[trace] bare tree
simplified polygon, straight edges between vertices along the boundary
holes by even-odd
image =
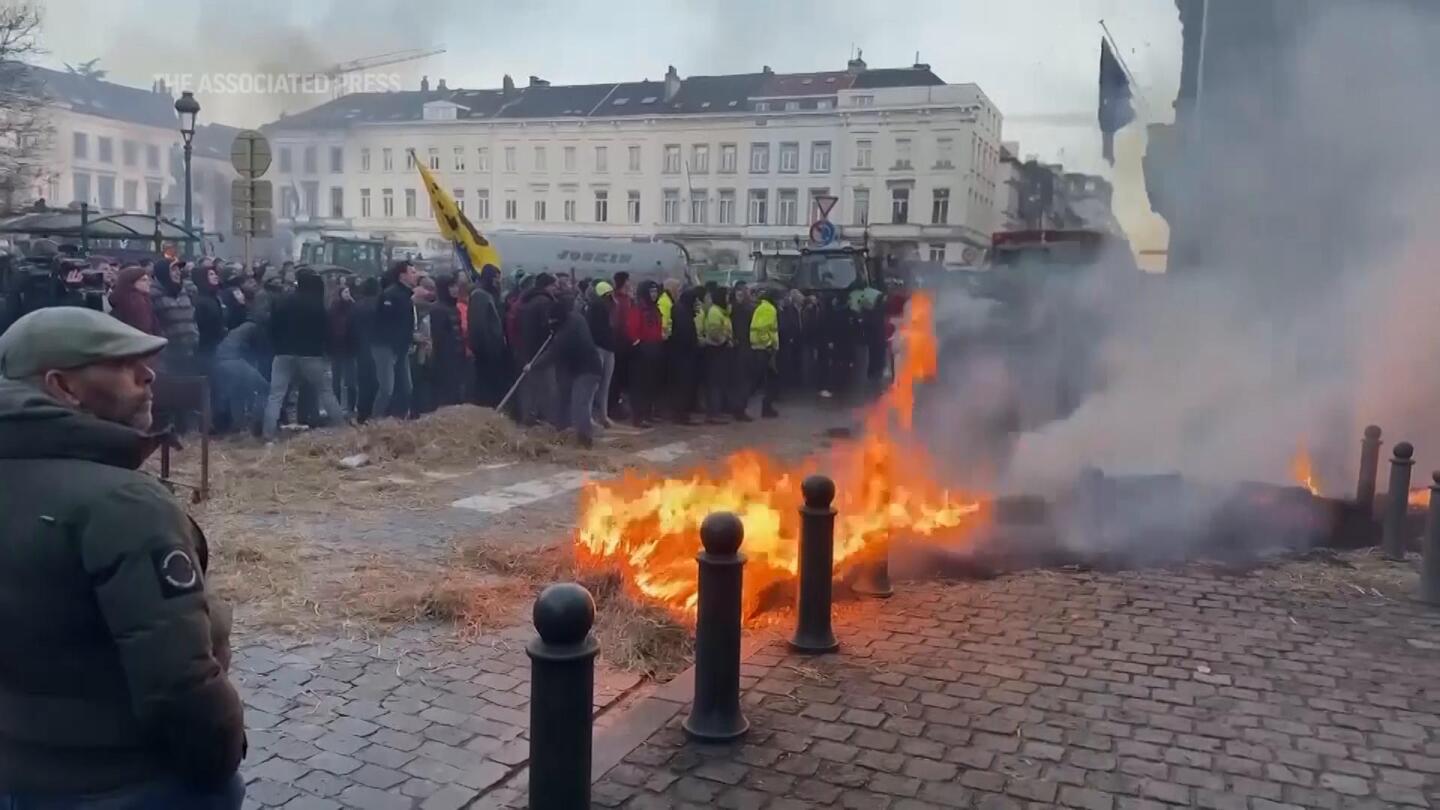
[[[103,80],[108,73],[108,70],[97,68],[99,57],[73,65],[69,63],[65,63],[66,70],[73,74],[85,78],[99,80]]]
[[[52,130],[47,113],[45,90],[42,79],[30,63],[40,52],[38,41],[41,17],[37,6],[20,0],[0,0],[0,212],[13,210],[29,196],[35,185],[47,177],[46,158],[49,153]]]

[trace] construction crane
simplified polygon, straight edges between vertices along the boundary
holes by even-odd
[[[337,97],[342,94],[343,83],[337,80],[347,74],[369,69],[403,63],[445,53],[445,48],[431,48],[429,49],[412,49],[389,52],[336,64],[328,70],[314,75],[317,79],[323,77],[331,85],[333,97]]]

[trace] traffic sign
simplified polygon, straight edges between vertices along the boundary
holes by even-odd
[[[835,225],[827,219],[821,219],[810,226],[809,236],[810,240],[813,244],[820,245],[825,245],[836,241],[838,233]]]
[[[814,198],[817,206],[819,220],[827,220],[830,212],[838,201],[838,197],[833,195],[818,195]]]
[[[231,155],[232,165],[242,178],[253,179],[263,176],[270,166],[272,157],[268,141],[263,134],[255,130],[244,130],[237,135],[232,145]]]
[[[267,238],[273,235],[273,212],[269,210],[249,210],[236,208],[232,218],[232,232],[237,236],[246,237]]]
[[[232,205],[235,209],[246,208],[260,210],[273,209],[273,184],[267,180],[251,180],[239,179],[232,181]]]

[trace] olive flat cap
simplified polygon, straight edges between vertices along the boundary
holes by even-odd
[[[0,378],[23,379],[52,370],[69,370],[105,361],[153,355],[168,345],[166,339],[144,333],[102,312],[82,307],[51,307],[32,312],[18,319],[0,338]]]

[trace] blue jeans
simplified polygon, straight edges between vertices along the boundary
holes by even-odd
[[[224,786],[208,791],[200,791],[176,782],[163,782],[128,788],[108,793],[85,796],[37,796],[14,794],[0,794],[0,810],[182,810],[240,810],[245,796],[245,784],[237,772]]]

